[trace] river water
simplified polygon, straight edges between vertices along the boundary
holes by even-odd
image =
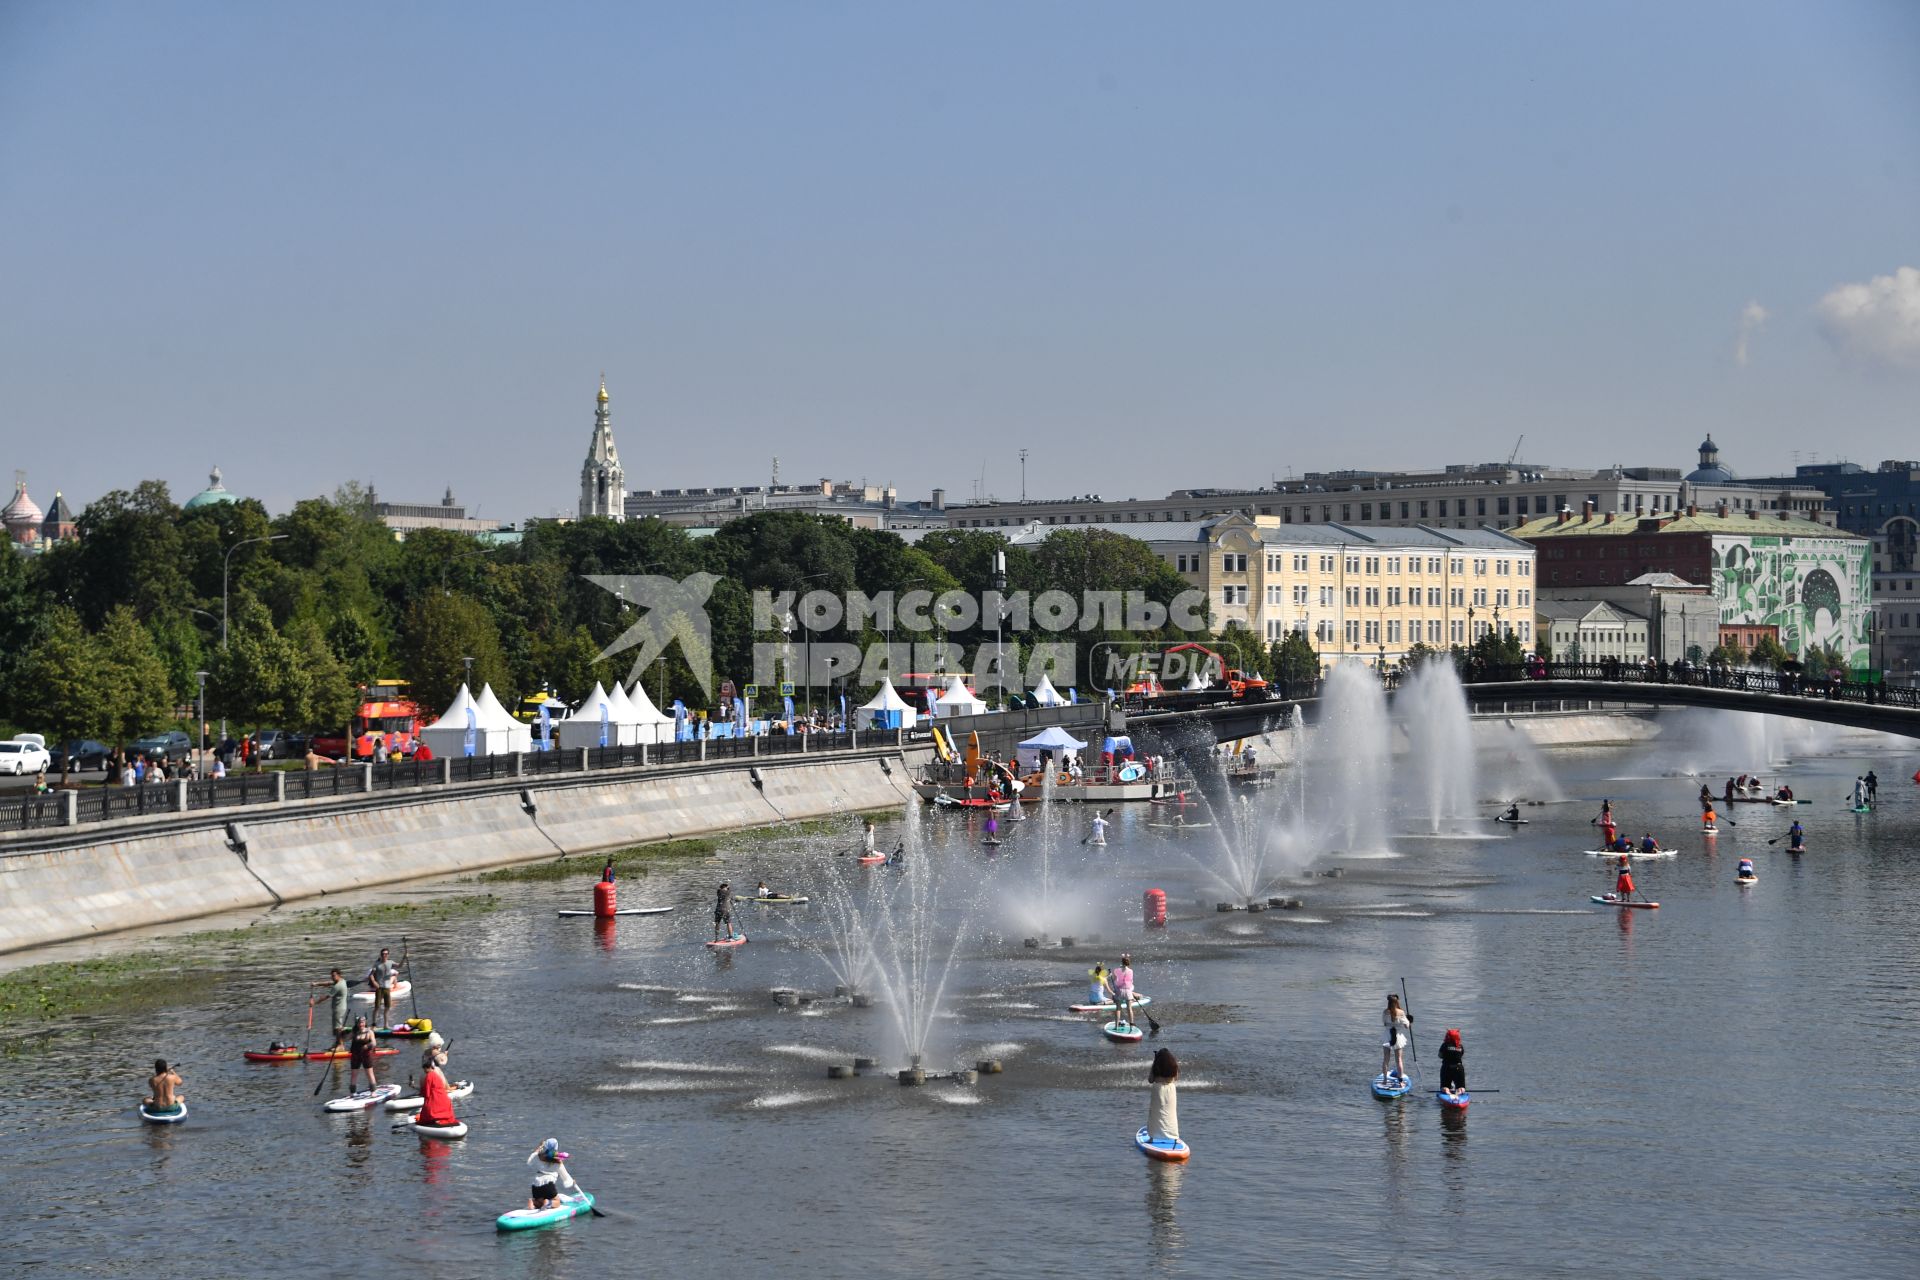
[[[0,1128],[11,1140],[8,1260],[17,1274],[237,1276],[335,1265],[355,1274],[424,1265],[443,1277],[1038,1275],[1334,1275],[1887,1276],[1920,1269],[1916,1072],[1920,809],[1910,761],[1886,751],[1805,759],[1777,772],[1797,788],[1811,852],[1787,856],[1776,810],[1739,804],[1713,845],[1697,835],[1696,779],[1653,777],[1634,751],[1556,752],[1550,764],[1566,798],[1480,839],[1393,837],[1394,858],[1329,857],[1281,890],[1305,899],[1302,910],[1221,914],[1212,909],[1207,831],[1163,831],[1142,807],[1120,812],[1107,850],[1080,846],[1084,812],[1058,818],[1049,902],[1036,909],[1039,822],[1024,823],[993,856],[961,816],[912,815],[942,886],[979,887],[928,1066],[1001,1058],[1005,1074],[904,1089],[882,1074],[829,1081],[828,1063],[901,1055],[886,1012],[828,1003],[778,1008],[774,987],[828,993],[833,980],[816,951],[824,908],[742,909],[753,941],[729,954],[702,947],[715,880],[799,888],[847,870],[834,839],[623,878],[622,905],[676,904],[675,913],[601,926],[554,912],[588,905],[588,882],[507,884],[503,909],[413,933],[419,1007],[453,1038],[453,1075],[479,1084],[458,1109],[474,1134],[452,1146],[393,1131],[387,1114],[324,1115],[312,1095],[321,1067],[245,1065],[240,1049],[304,1035],[304,984],[331,963],[362,972],[386,938],[365,931],[276,945],[199,1004],[89,1022],[88,1031],[15,1056],[0,1081]],[[1384,995],[1406,979],[1427,1084],[1441,1029],[1462,1028],[1476,1101],[1464,1118],[1443,1114],[1426,1092],[1389,1104],[1371,1097]],[[525,1195],[525,1155],[553,1135],[611,1216],[500,1236],[491,1219]],[[1082,992],[1087,965],[1129,946],[1163,1034],[1141,1047],[1117,1047],[1064,1007]],[[1635,868],[1660,911],[1621,912],[1587,902],[1611,881],[1587,824],[1605,795],[1634,835],[1651,826],[1683,855]],[[1145,1162],[1130,1142],[1146,1111],[1146,1061],[1157,1044],[1180,1055],[1186,1167]],[[177,1129],[141,1126],[132,1105],[156,1053],[181,1065],[193,1116]],[[1037,909],[1098,940],[1066,950],[1023,947]],[[1878,811],[1857,817],[1840,800],[1855,774],[1871,766],[1884,778]],[[1140,928],[1139,894],[1166,888],[1174,916],[1164,932]],[[1757,859],[1758,886],[1733,884],[1739,856]],[[955,922],[957,888],[942,896],[941,920]]]

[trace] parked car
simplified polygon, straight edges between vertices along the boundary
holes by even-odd
[[[259,730],[254,734],[256,748],[262,759],[287,759],[304,758],[308,748],[308,739],[305,735],[288,730],[268,728]]]
[[[17,740],[0,741],[0,774],[19,776],[30,775],[49,770],[51,766],[51,757],[44,747],[32,742]]]
[[[184,760],[191,754],[192,742],[188,734],[183,731],[176,730],[139,739],[131,745],[130,752],[135,756],[144,756],[150,759],[164,759],[172,761]]]
[[[111,752],[103,743],[93,740],[75,740],[64,743],[62,750],[66,763],[66,769],[71,772],[106,768]]]

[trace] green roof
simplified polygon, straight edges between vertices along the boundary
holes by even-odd
[[[1738,513],[1703,512],[1696,514],[1675,513],[1636,517],[1632,514],[1616,514],[1610,522],[1604,513],[1585,519],[1574,514],[1563,523],[1557,516],[1543,517],[1508,530],[1508,535],[1522,539],[1603,536],[1630,536],[1644,534],[1702,534],[1728,536],[1817,537],[1860,540],[1858,535],[1829,526],[1795,513]]]

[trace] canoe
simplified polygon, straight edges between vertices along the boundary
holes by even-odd
[[[1464,1091],[1456,1095],[1449,1095],[1443,1091],[1435,1090],[1435,1098],[1443,1108],[1462,1112],[1466,1111],[1471,1101],[1471,1093]]]
[[[322,1107],[326,1112],[341,1113],[366,1110],[379,1105],[401,1093],[402,1086],[395,1084],[383,1084],[372,1090],[363,1090],[350,1095],[328,1100]]]
[[[409,994],[412,988],[410,980],[400,979],[391,989],[391,996],[393,1000],[397,1000]],[[374,1004],[375,994],[372,990],[355,992],[351,998],[357,1003]]]
[[[738,936],[725,939],[708,941],[704,945],[714,948],[734,947],[745,944],[748,940],[746,935],[742,934]]]
[[[1082,1003],[1069,1005],[1070,1011],[1082,1013],[1114,1012],[1117,1008],[1116,1003],[1109,1001],[1094,1003]],[[1144,995],[1136,995],[1133,1000],[1133,1006],[1137,1009],[1145,1007],[1152,1002],[1152,998]]]
[[[1185,1162],[1190,1156],[1190,1148],[1182,1140],[1165,1138],[1157,1139],[1151,1138],[1148,1128],[1142,1127],[1137,1131],[1135,1139],[1137,1148],[1149,1158],[1169,1162]]]
[[[1622,901],[1614,892],[1603,895],[1592,895],[1591,900],[1596,903],[1624,908],[1649,909],[1656,909],[1661,905],[1657,902],[1632,900]]]
[[[392,1112],[408,1112],[420,1110],[424,1104],[424,1099],[418,1095],[390,1097],[385,1103],[385,1109]],[[457,1100],[472,1096],[473,1084],[469,1081],[457,1081],[449,1088],[448,1095],[450,1099]]]
[[[1144,1038],[1145,1030],[1137,1025],[1113,1021],[1103,1025],[1102,1032],[1110,1041],[1129,1044],[1137,1043]]]
[[[308,1061],[348,1061],[351,1056],[350,1050],[341,1049],[312,1052],[306,1055]],[[375,1057],[396,1056],[401,1050],[390,1047],[378,1047],[372,1052]]]
[[[305,1059],[304,1053],[297,1047],[283,1050],[253,1051],[243,1051],[243,1056],[246,1061],[260,1063],[274,1063],[299,1062]]]
[[[810,901],[809,897],[802,895],[773,895],[766,897],[756,897],[748,899],[758,905],[767,906],[771,905],[804,904]]]
[[[1405,1077],[1389,1078],[1386,1074],[1375,1076],[1370,1083],[1371,1090],[1376,1097],[1389,1100],[1405,1096],[1413,1087],[1411,1079]]]
[[[144,1099],[138,1108],[139,1114],[143,1121],[154,1124],[177,1124],[187,1119],[187,1108],[184,1100],[178,1101],[173,1110],[164,1112],[151,1110]]]
[[[410,1126],[413,1132],[419,1135],[444,1140],[454,1140],[466,1137],[470,1129],[466,1123],[457,1121],[453,1126],[432,1126],[414,1122]]]
[[[674,906],[659,906],[655,907],[617,909],[612,914],[616,916],[640,916],[660,914],[674,910]],[[598,913],[588,909],[564,909],[556,911],[559,917],[584,917],[593,916]]]
[[[496,1227],[502,1231],[532,1229],[565,1221],[592,1208],[594,1200],[592,1195],[583,1191],[575,1195],[561,1194],[557,1203],[538,1210],[518,1208],[499,1215],[496,1220]]]

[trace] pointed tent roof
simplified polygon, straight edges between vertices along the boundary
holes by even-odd
[[[643,725],[673,722],[673,717],[659,710],[646,692],[643,682],[636,680],[629,696],[629,701],[634,713],[634,723]]]
[[[1199,670],[1191,671],[1184,687],[1185,691],[1202,691],[1209,688],[1209,682],[1201,676]]]
[[[1018,748],[1036,751],[1046,749],[1058,751],[1071,750],[1083,750],[1088,746],[1086,742],[1075,738],[1069,733],[1058,726],[1050,726],[1033,737],[1018,744]]]
[[[968,689],[958,675],[953,675],[940,693],[938,705],[942,716],[978,713],[985,710],[987,704]]]
[[[587,719],[597,721],[600,717],[601,706],[607,706],[609,722],[614,720],[612,703],[602,684],[597,681],[592,690],[581,702],[569,719]]]
[[[510,730],[525,727],[511,716],[500,702],[489,684],[483,686],[483,691],[476,704],[478,709],[477,719],[480,726],[485,728]]]
[[[872,699],[859,708],[863,710],[908,710],[909,706],[893,686],[890,678],[884,681]]]
[[[1032,691],[1031,700],[1038,705],[1045,706],[1065,705],[1066,700],[1053,686],[1049,677],[1043,674],[1041,681]]]
[[[609,706],[609,720],[621,724],[634,724],[639,723],[636,710],[621,683],[617,679],[607,698]]]
[[[433,729],[459,729],[464,731],[467,726],[466,714],[470,709],[474,712],[476,726],[485,724],[479,705],[472,696],[467,686],[463,682],[448,708],[434,724],[426,727]]]

